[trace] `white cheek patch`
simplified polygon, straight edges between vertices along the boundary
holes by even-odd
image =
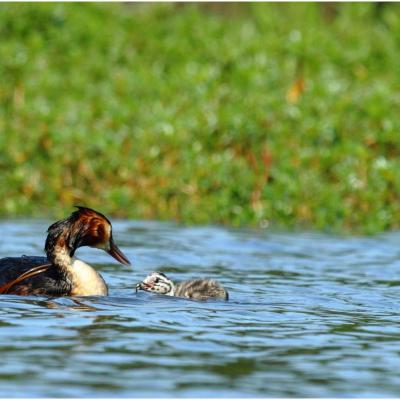
[[[154,283],[154,279],[151,277],[146,277],[143,282],[144,283],[149,285],[153,285]]]

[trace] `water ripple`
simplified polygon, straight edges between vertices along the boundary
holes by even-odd
[[[94,249],[80,249],[76,255],[99,269],[110,286],[110,297],[64,298],[24,297],[5,295],[0,297],[0,349],[3,359],[0,375],[0,386],[9,397],[269,397],[336,397],[388,397],[398,395],[400,384],[397,368],[399,352],[400,316],[398,309],[398,295],[400,260],[400,232],[369,238],[331,236],[307,232],[290,234],[216,227],[181,227],[168,223],[117,221],[114,225],[116,240],[134,263],[133,268],[116,264],[104,253]],[[135,292],[133,288],[135,283],[153,270],[161,270],[177,280],[199,277],[217,277],[230,292],[230,302],[209,301],[205,303]],[[48,221],[5,221],[1,222],[0,256],[41,254]]]

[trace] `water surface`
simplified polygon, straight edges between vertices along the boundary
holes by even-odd
[[[85,248],[78,250],[77,257],[93,265],[102,273],[110,288],[110,297],[70,298],[21,297],[8,295],[0,296],[0,390],[8,397],[279,397],[337,396],[354,397],[399,396],[400,378],[398,371],[400,351],[399,287],[400,283],[400,234],[394,233],[372,238],[340,237],[310,233],[272,233],[265,231],[228,229],[216,227],[183,228],[169,223],[117,221],[114,225],[114,238],[133,263],[133,267],[119,265],[103,251]],[[215,277],[230,291],[230,302],[197,302],[133,291],[134,284],[153,270],[161,271],[178,280],[200,277]],[[0,257],[15,255],[41,255],[48,221],[1,221]]]

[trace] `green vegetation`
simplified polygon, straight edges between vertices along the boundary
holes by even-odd
[[[85,204],[115,216],[136,218],[171,219],[188,223],[224,223],[238,225],[300,227],[370,233],[400,227],[400,50],[400,7],[396,4],[337,4],[334,9],[320,4],[278,4],[193,5],[159,4],[3,4],[0,8],[0,186],[2,216],[36,215],[61,216],[69,212],[73,204]]]

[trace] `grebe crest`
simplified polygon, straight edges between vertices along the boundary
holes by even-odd
[[[69,257],[73,257],[77,248],[84,246],[94,247],[104,250],[122,264],[130,265],[129,261],[126,257],[115,244],[113,239],[111,223],[104,215],[94,210],[87,207],[77,206],[78,210],[74,212],[67,218],[53,223],[48,229],[48,235],[45,244],[45,251],[49,260],[52,262],[59,252],[61,256],[66,252]]]
[[[175,283],[164,274],[160,272],[153,272],[144,279],[144,280],[136,285],[136,291],[140,290],[172,296],[182,297],[197,300],[217,299],[228,300],[229,296],[227,291],[216,281],[212,279],[197,279],[184,281]]]

